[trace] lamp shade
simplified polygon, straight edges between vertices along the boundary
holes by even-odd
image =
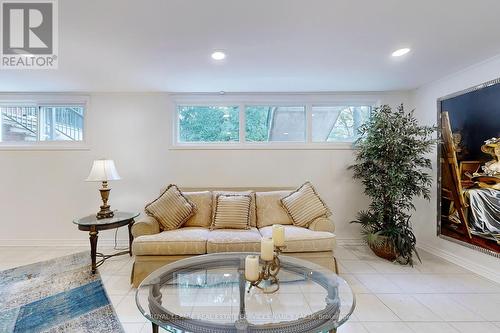
[[[92,168],[89,175],[85,181],[99,181],[120,180],[121,178],[117,171],[113,160],[100,159],[93,162]]]

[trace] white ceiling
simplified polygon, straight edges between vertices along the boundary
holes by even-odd
[[[500,53],[500,1],[496,0],[412,0],[189,0],[59,0],[60,35],[59,70],[0,70],[0,91],[222,91],[368,91],[412,89],[494,56]],[[221,64],[214,63],[209,56],[214,49],[225,49],[228,58]],[[410,46],[413,52],[400,59],[391,58],[390,53],[396,48]]]

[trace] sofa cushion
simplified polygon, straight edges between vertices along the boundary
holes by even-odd
[[[292,220],[294,225],[304,227],[306,227],[317,218],[321,216],[330,217],[331,213],[327,206],[319,196],[310,182],[306,182],[290,194],[281,199],[282,205]]]
[[[141,236],[133,240],[133,253],[136,255],[185,255],[206,254],[206,244],[209,231],[208,229],[200,227],[184,227],[178,229],[162,232],[157,234]]]
[[[291,193],[291,191],[271,191],[267,192],[256,192],[256,204],[257,226],[259,228],[276,224],[288,225],[292,224],[292,221],[284,209],[281,203],[281,199]]]
[[[252,197],[249,195],[240,195],[218,194],[216,199],[214,219],[210,229],[249,229],[250,207]]]
[[[334,233],[335,231],[335,226],[331,218],[332,217],[320,217],[316,219],[309,225],[308,229],[309,229],[313,231],[324,231]]]
[[[285,243],[286,247],[283,252],[311,252],[332,251],[335,245],[335,234],[329,232],[319,231],[313,231],[306,228],[290,225],[285,225]],[[263,238],[272,237],[272,225],[259,229],[259,230]]]
[[[260,252],[260,247],[261,235],[255,227],[248,230],[234,229],[219,229],[210,231],[208,235],[207,248],[207,253],[228,252]]]
[[[191,200],[196,206],[196,210],[195,214],[186,221],[183,226],[188,227],[204,227],[209,228],[211,224],[212,218],[212,193],[209,191],[202,191],[198,192],[183,192],[183,194]]]
[[[132,225],[131,232],[134,238],[136,238],[143,235],[147,235],[158,234],[160,231],[160,226],[158,222],[155,218],[148,216],[144,216],[146,217],[142,217]]]
[[[256,227],[256,209],[255,196],[255,192],[251,191],[213,191],[212,194],[212,223],[214,218],[215,212],[215,206],[217,195],[221,194],[230,195],[250,195],[251,197],[250,212],[250,226],[252,227]]]
[[[186,197],[182,193],[177,187],[176,185],[170,184],[167,188],[159,197],[152,202],[146,205],[145,210],[148,215],[154,217],[160,224],[164,230],[170,230],[177,229],[195,213],[196,206]]]

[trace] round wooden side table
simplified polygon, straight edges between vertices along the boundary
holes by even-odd
[[[84,231],[89,231],[89,236],[91,249],[92,273],[95,274],[97,268],[104,263],[104,261],[112,257],[120,255],[128,254],[132,257],[132,245],[133,237],[131,231],[133,225],[135,221],[134,219],[140,215],[139,213],[122,212],[116,211],[113,217],[102,219],[97,219],[96,215],[91,215],[73,220],[74,224],[78,225],[78,229]],[[114,229],[128,225],[129,239],[129,249],[126,251],[122,251],[114,254],[108,255],[97,252],[98,231],[105,230]],[[101,257],[99,261],[97,261],[97,257]]]

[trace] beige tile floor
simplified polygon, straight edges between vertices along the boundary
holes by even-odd
[[[384,261],[376,257],[364,246],[340,246],[335,250],[340,263],[341,275],[348,281],[356,295],[357,307],[351,319],[337,331],[341,333],[389,333],[393,332],[404,333],[420,332],[431,333],[446,333],[475,332],[500,333],[500,285],[428,253],[421,251],[423,262],[418,264],[413,268],[404,267]],[[133,259],[126,255],[108,260],[99,270],[107,291],[126,332],[151,332],[150,326],[139,312],[135,304],[135,290],[129,285],[129,276]],[[0,270],[44,260],[76,252],[89,250],[85,247],[53,248],[0,247]],[[109,252],[109,248],[102,251]]]

